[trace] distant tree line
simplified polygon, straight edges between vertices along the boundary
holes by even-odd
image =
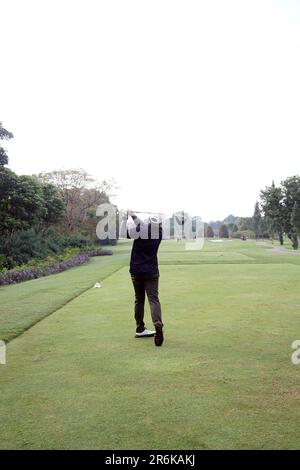
[[[269,234],[265,225],[265,221],[262,220],[260,225],[259,232],[256,230],[255,217],[239,217],[230,215],[222,221],[212,221],[205,225],[205,237],[210,238],[218,237],[221,238],[253,238],[251,239],[260,238],[269,238]]]
[[[243,237],[256,239],[263,238],[279,239],[281,246],[284,242],[284,236],[287,236],[290,240],[294,249],[297,250],[299,246],[300,226],[300,176],[292,176],[281,182],[277,187],[274,182],[268,187],[261,191],[260,196],[260,201],[255,203],[254,213],[252,217],[238,217],[230,215],[222,221],[212,221],[205,225],[205,237],[212,238],[216,236],[222,238],[241,238]]]

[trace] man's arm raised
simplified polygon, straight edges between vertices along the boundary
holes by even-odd
[[[140,234],[140,229],[144,226],[144,222],[136,216],[136,214],[131,210],[127,210],[127,212],[123,214],[122,219],[120,230],[120,236],[121,238],[125,238],[134,239],[139,238]],[[129,216],[131,217],[134,222],[135,226],[128,226],[128,220]]]
[[[129,217],[130,215],[133,220],[136,226],[138,226],[142,227],[144,224],[144,222],[140,219],[137,216],[134,212],[135,211],[129,210],[127,212]]]

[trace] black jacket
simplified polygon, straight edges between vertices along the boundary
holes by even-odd
[[[130,264],[130,272],[132,276],[134,276],[146,279],[155,277],[159,275],[157,254],[162,238],[162,229],[161,225],[143,223],[143,224],[137,226],[136,229],[131,255]],[[129,233],[127,230],[127,237],[132,238]]]

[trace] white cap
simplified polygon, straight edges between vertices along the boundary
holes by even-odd
[[[157,224],[162,223],[162,218],[161,214],[158,214],[154,213],[149,216],[149,218],[150,222],[154,224]]]

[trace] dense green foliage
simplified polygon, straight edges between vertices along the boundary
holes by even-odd
[[[27,230],[34,227],[38,228],[59,222],[63,214],[64,208],[64,202],[59,196],[55,187],[40,182],[34,177],[23,175],[19,176],[7,168],[0,167],[0,231],[3,237],[9,237],[21,230]]]
[[[24,175],[18,176],[8,168],[0,167],[0,231],[1,235],[0,242],[0,267],[10,268],[28,261],[32,257],[37,258],[41,258],[58,252],[60,243],[58,243],[59,235],[53,230],[49,229],[50,225],[56,225],[61,219],[64,212],[64,204],[55,187],[40,182],[34,177]]]
[[[94,246],[94,238],[75,233],[73,236],[63,234],[51,228],[39,232],[33,227],[27,230],[22,230],[14,232],[10,237],[1,237],[0,242],[0,252],[2,255],[0,258],[0,270],[4,268],[9,269],[22,264],[27,263],[32,259],[41,259],[62,253],[69,247],[84,249]]]
[[[0,269],[10,269],[27,262],[32,259],[41,259],[61,253],[68,247],[77,247],[82,248],[95,243],[96,239],[96,208],[98,204],[109,201],[108,192],[114,185],[105,181],[99,186],[84,170],[78,169],[68,170],[46,173],[36,176],[18,175],[5,166],[8,162],[7,155],[1,153],[3,149],[0,146]],[[13,135],[2,127],[0,122],[0,139],[11,139]]]
[[[292,225],[294,226],[299,236],[300,234],[300,201],[298,200],[296,200],[293,207],[291,218]]]
[[[265,215],[269,229],[272,239],[277,234],[279,238],[281,246],[283,244],[283,233],[284,235],[283,222],[284,218],[283,211],[283,207],[281,202],[283,198],[282,189],[281,187],[275,187],[274,181],[270,187],[266,187],[261,193],[261,201],[262,209]]]
[[[262,208],[269,226],[269,230],[272,235],[277,234],[282,245],[283,243],[283,235],[286,234],[291,241],[294,249],[298,249],[299,243],[298,237],[299,231],[300,182],[300,176],[292,176],[281,182],[280,186],[276,187],[274,181],[271,186],[266,188],[261,193]]]

